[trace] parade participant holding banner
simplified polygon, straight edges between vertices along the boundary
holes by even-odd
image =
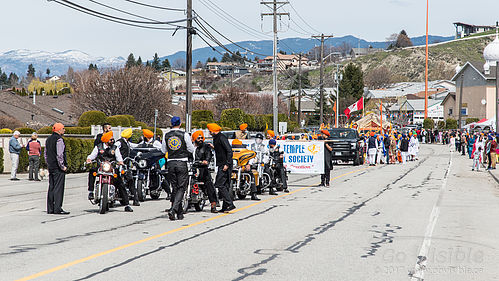
[[[321,176],[321,182],[320,186],[330,187],[330,173],[333,168],[332,161],[332,148],[326,141],[324,144],[325,149],[324,150],[324,172]],[[325,140],[329,138],[330,134],[328,130],[321,130],[321,136],[318,138],[321,140]]]

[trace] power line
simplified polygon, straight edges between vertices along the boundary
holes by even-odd
[[[117,20],[134,23],[141,24],[169,24],[183,22],[187,20],[188,19],[183,19],[171,21],[164,22],[146,21],[139,21],[128,19],[117,17],[96,11],[77,4],[67,0],[58,0],[67,4],[92,13],[106,17]]]
[[[101,6],[105,7],[109,9],[123,13],[129,15],[139,18],[140,18],[160,23],[160,21],[146,17],[142,16],[129,12],[113,7],[99,2],[94,0],[88,0],[91,2]],[[173,24],[168,24],[171,25],[179,27],[183,27],[178,25]]]
[[[290,6],[294,11],[299,18],[310,28],[315,32],[319,33],[321,32],[311,26],[308,22],[304,20],[294,7],[291,2],[289,2]]]
[[[160,9],[165,10],[176,11],[180,11],[185,12],[186,10],[184,9],[174,8],[158,6],[148,4],[139,2],[137,1],[129,0],[125,0],[125,1],[139,5],[140,5],[152,8]]]
[[[147,29],[160,30],[175,30],[178,28],[170,27],[153,27],[135,24],[125,22],[117,20],[112,19],[107,17],[92,13],[78,8],[59,1],[57,0],[49,0],[59,4],[75,10],[89,15],[109,21],[125,25],[130,26]]]

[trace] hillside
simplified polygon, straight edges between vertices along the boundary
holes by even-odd
[[[492,41],[494,34],[487,37],[471,37],[466,40],[458,40],[430,46],[429,51],[429,74],[430,80],[451,79],[457,66],[462,65],[468,61],[476,61],[485,62],[483,58],[483,51],[487,44]],[[425,69],[425,47],[417,47],[376,53],[359,58],[353,61],[361,65],[365,74],[380,66],[386,66],[391,72],[393,77],[398,78],[395,80],[421,81],[424,79]]]

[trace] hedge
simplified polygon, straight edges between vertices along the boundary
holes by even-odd
[[[23,127],[19,128],[15,128],[14,131],[18,131],[22,134],[33,134],[31,133],[35,132],[37,131],[31,128]]]
[[[0,129],[0,134],[12,134],[13,132],[11,129],[7,128],[2,128],[4,129]]]
[[[87,111],[82,114],[79,119],[78,124],[79,127],[85,127],[93,125],[101,125],[105,123],[106,121],[106,116],[103,112],[99,111]]]
[[[234,108],[230,109],[226,109],[222,111],[221,116],[219,121],[219,125],[223,127],[227,127],[233,129],[238,129],[239,125],[245,122],[245,115],[246,115],[241,109],[237,108]]]
[[[480,119],[478,118],[467,118],[466,121],[466,125],[472,123],[478,122]]]
[[[140,121],[135,121],[134,123],[134,127],[138,127],[145,128],[149,126],[145,123]]]
[[[429,118],[425,118],[427,119],[424,119],[423,124],[423,128],[426,129],[433,129],[435,127],[435,123],[433,119]]]
[[[439,121],[438,120],[437,125],[438,130],[442,130],[445,129],[446,123],[445,121]]]
[[[65,137],[64,140],[66,147],[67,158],[68,164],[68,173],[74,173],[83,172],[85,171],[84,166],[87,157],[92,151],[94,147],[94,139],[85,139],[69,138]]]
[[[4,157],[3,148],[0,148],[0,173],[3,173],[4,171]]]
[[[28,153],[26,149],[26,148],[23,147],[20,152],[19,156],[19,160],[17,172],[20,173],[28,171],[29,162]]]
[[[206,122],[210,123],[214,122],[213,112],[208,110],[195,110],[193,111],[192,112],[192,120],[193,124],[195,122],[207,121]]]
[[[127,116],[123,115],[113,115],[115,116],[110,116],[106,118],[106,123],[110,123],[112,125],[110,126],[116,127],[120,126],[125,127],[129,127],[132,125],[129,118]],[[135,120],[134,121],[135,123]]]
[[[446,120],[445,124],[445,128],[448,129],[457,129],[458,127],[457,120],[453,119],[450,119],[450,118]]]
[[[65,134],[68,135],[90,135],[91,133],[91,127],[65,127]],[[39,134],[52,134],[52,127],[48,126],[44,127],[43,127],[36,132]]]

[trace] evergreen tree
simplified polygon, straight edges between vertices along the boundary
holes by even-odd
[[[137,64],[134,57],[133,53],[130,53],[127,59],[127,61],[125,65],[126,68],[133,67],[131,66],[136,66]]]
[[[98,70],[97,64],[93,64],[91,63],[88,68],[88,70]]]
[[[36,73],[35,69],[33,65],[34,64],[29,64],[27,74],[28,77],[34,78]]]
[[[254,61],[257,62],[261,59],[257,56],[255,56]]]
[[[285,51],[279,50],[279,53],[285,55],[287,54]]]
[[[236,51],[236,53],[232,55],[232,60],[233,62],[237,62],[241,63],[245,61],[244,60],[240,52],[238,51]]]
[[[51,72],[49,68],[48,69],[47,67],[46,72],[47,77],[49,77],[50,73]]]
[[[8,78],[8,83],[10,86],[14,86],[18,83],[19,79],[19,78],[16,74],[11,72]]]
[[[227,53],[224,53],[223,58],[222,56],[221,62],[231,62],[232,60],[231,56]]]
[[[136,62],[137,67],[138,66],[142,66],[143,64],[141,57],[139,55],[139,57]]]
[[[395,47],[400,48],[408,47],[413,46],[413,44],[411,40],[408,36],[405,30],[402,30],[399,34],[396,41],[395,46]]]
[[[162,69],[165,71],[171,69],[171,66],[169,61],[166,57],[164,61],[163,59],[162,65]]]
[[[204,66],[202,62],[201,61],[197,61],[195,68],[197,69],[201,69],[205,67]]]
[[[156,71],[160,71],[161,69],[161,62],[159,58],[157,53],[155,53],[151,64],[152,68],[156,70]]]
[[[206,63],[212,62],[212,59],[209,57],[206,61]]]
[[[301,83],[302,89],[310,88],[311,86],[310,82],[308,78],[308,72],[306,72],[301,74]],[[293,78],[292,87],[292,89],[299,89],[299,76],[297,73],[294,80]]]
[[[7,73],[5,73],[0,70],[0,85],[7,85],[8,83],[8,78],[6,74]]]
[[[146,61],[146,65],[144,66],[148,67],[151,67],[151,63],[148,61]]]
[[[342,72],[344,78],[340,81],[339,88],[340,99],[342,102],[342,104],[345,108],[352,104],[358,100],[363,96],[364,88],[363,74],[360,66],[351,63],[346,66]]]
[[[213,57],[212,62],[218,62],[218,59],[215,57]]]

